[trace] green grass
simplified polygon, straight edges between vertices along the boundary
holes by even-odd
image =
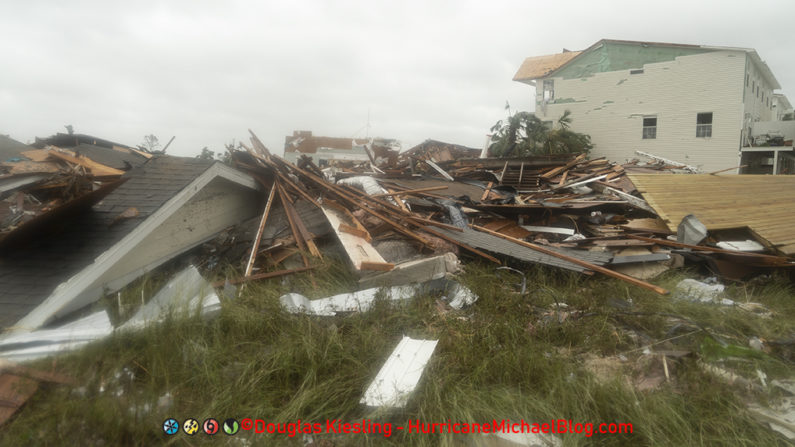
[[[301,437],[265,436],[242,432],[233,437],[178,434],[167,438],[160,428],[165,418],[258,418],[278,422],[372,419],[401,425],[411,418],[427,422],[481,422],[503,419],[543,422],[559,418],[582,422],[629,422],[635,426],[632,435],[561,435],[564,445],[786,445],[786,441],[745,413],[745,402],[773,398],[776,392],[753,393],[725,383],[698,367],[705,338],[745,348],[749,336],[771,339],[789,335],[795,320],[792,285],[781,278],[730,288],[729,294],[734,300],[760,302],[776,313],[770,320],[736,308],[682,302],[609,279],[556,272],[538,267],[527,271],[528,291],[524,296],[516,292],[514,275],[495,276],[493,266],[470,264],[460,279],[481,297],[476,304],[460,311],[439,312],[435,296],[422,296],[397,304],[379,300],[370,312],[328,318],[286,314],[279,309],[278,297],[285,292],[302,292],[313,299],[355,289],[356,283],[341,263],[327,262],[313,273],[248,285],[240,297],[224,304],[221,316],[208,322],[199,317],[168,321],[136,333],[118,334],[69,356],[41,361],[34,366],[75,376],[79,387],[45,385],[0,432],[3,445],[60,445],[240,444],[243,437],[256,446],[266,441],[279,445],[303,445]],[[358,403],[364,391],[402,336],[440,340],[418,388],[403,411],[387,412],[365,408]],[[628,385],[621,374],[631,377],[644,346],[668,339],[654,348],[692,351],[693,355],[672,362],[672,381],[654,390],[641,392]],[[447,435],[408,434],[399,430],[387,439],[381,435],[314,435],[335,445],[455,445],[463,439]],[[710,362],[750,377],[758,367],[771,379],[787,377],[793,365],[769,355],[724,359],[719,355]],[[599,379],[584,366],[586,356],[625,357],[615,378]],[[141,287],[150,294],[163,279],[143,281],[123,294],[125,304],[140,300]],[[669,272],[654,282],[670,289],[689,272]],[[568,315],[561,323],[554,311],[556,303],[566,303]],[[169,392],[173,401],[169,408],[158,407],[158,399]]]

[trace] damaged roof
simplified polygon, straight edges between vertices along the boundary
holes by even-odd
[[[795,183],[795,176],[781,175],[731,175],[721,176],[704,174],[676,175],[628,174],[630,178],[644,198],[663,220],[672,232],[676,232],[678,225],[686,215],[693,214],[710,230],[741,228],[748,227],[778,250],[788,255],[795,254],[795,233],[792,226],[795,221],[795,208],[791,204]]]
[[[200,159],[162,156],[153,158],[147,164],[124,175],[127,181],[87,212],[81,213],[72,220],[56,222],[52,228],[25,249],[6,251],[0,255],[0,324],[5,328],[17,322],[40,304],[65,280],[92,263],[97,257],[115,244],[137,227],[176,194],[207,170],[214,162]],[[132,217],[120,218],[120,213],[134,207],[138,212]]]
[[[677,48],[687,50],[718,51],[738,51],[745,52],[758,68],[774,89],[781,89],[780,85],[767,64],[763,61],[755,50],[750,48],[670,43],[606,39],[601,39],[586,49],[579,51],[569,51],[565,50],[561,53],[526,58],[512,80],[533,85],[533,81],[546,77],[558,70],[579,56],[590,52],[606,44],[619,44],[649,47]]]
[[[545,77],[573,59],[583,51],[568,51],[562,53],[540,56],[526,58],[513,78],[514,81],[530,83],[536,79]]]
[[[146,163],[147,158],[134,152],[126,152],[95,145],[82,143],[70,149],[80,155],[84,155],[94,161],[113,168],[125,171],[142,166]]]

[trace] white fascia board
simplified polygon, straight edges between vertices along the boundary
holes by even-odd
[[[87,305],[99,298],[95,293],[84,295],[85,291],[110,268],[117,263],[146,237],[215,178],[221,177],[245,187],[257,190],[257,183],[249,176],[217,161],[192,182],[179,192],[117,243],[96,258],[94,262],[58,286],[53,293],[32,311],[11,328],[11,333],[32,331],[44,325],[66,306],[79,298],[86,302],[81,305]]]
[[[208,169],[214,171],[216,175],[243,186],[256,190],[260,190],[263,188],[255,180],[252,176],[217,161],[215,164]]]
[[[387,360],[361,399],[361,403],[371,407],[405,407],[409,397],[416,387],[426,366],[435,350],[438,340],[417,340],[404,336]]]
[[[77,349],[94,340],[101,339],[110,335],[114,331],[107,312],[104,310],[54,329],[37,330],[29,333],[13,334],[5,337],[0,344],[0,358],[15,361],[25,361],[32,360]]]

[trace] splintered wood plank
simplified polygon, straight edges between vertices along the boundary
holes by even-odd
[[[374,265],[384,265],[389,264],[384,259],[367,240],[360,236],[343,231],[340,231],[340,225],[343,224],[353,227],[357,225],[350,225],[346,223],[344,214],[330,207],[322,206],[321,208],[338,238],[356,271],[366,270]],[[382,270],[391,270],[394,266],[387,268],[383,266]]]
[[[49,157],[49,150],[45,149],[33,149],[35,150],[22,151],[20,154],[31,160],[37,162],[41,162],[46,161]]]
[[[56,163],[50,162],[20,161],[18,162],[6,162],[0,163],[0,165],[9,169],[9,174],[13,175],[42,173],[45,174],[57,173],[61,170]]]
[[[13,374],[0,374],[0,425],[4,424],[37,390],[38,386],[38,382],[32,379]]]
[[[271,188],[269,195],[266,201],[266,205],[258,227],[258,229],[250,254],[245,271],[245,276],[249,276],[251,274],[253,267],[259,248],[263,232],[274,200],[274,196],[276,189],[275,183]]]
[[[562,166],[553,169],[541,175],[541,178],[550,179],[554,177],[560,173],[569,169],[573,167],[579,163],[586,158],[586,154],[584,153],[578,156],[574,159]]]
[[[348,225],[342,222],[339,226],[338,231],[347,233],[363,238],[368,242],[372,242],[372,238],[368,232],[364,230]]]
[[[75,156],[56,150],[51,150],[49,153],[51,156],[88,169],[91,174],[98,177],[119,176],[123,175],[124,171],[119,170],[94,161],[85,156]]]
[[[494,182],[489,182],[480,200],[481,202],[485,201],[488,197],[491,190],[494,184]]]

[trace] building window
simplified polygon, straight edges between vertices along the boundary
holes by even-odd
[[[554,80],[548,79],[543,81],[543,99],[544,103],[548,103],[554,101]]]
[[[697,113],[697,119],[696,138],[708,138],[712,136],[712,126],[713,116],[712,111],[708,113]]]
[[[644,117],[643,120],[642,139],[656,139],[657,121],[657,116],[651,117]]]
[[[642,69],[637,69],[635,70],[630,70],[630,74],[632,75],[637,74],[643,74],[644,72],[644,70]]]

